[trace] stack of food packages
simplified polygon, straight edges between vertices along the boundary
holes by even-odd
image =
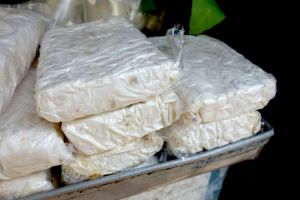
[[[71,160],[72,156],[71,150],[63,141],[62,136],[58,134],[57,129],[55,125],[37,116],[34,95],[35,73],[35,69],[30,69],[31,63],[35,57],[38,46],[47,25],[47,23],[42,16],[29,11],[5,8],[0,8],[0,199],[12,199],[38,192],[49,190],[54,188],[50,178],[50,168],[54,166],[60,165],[66,160]]]
[[[183,59],[184,72],[182,77],[172,88],[182,101],[184,112],[180,119],[167,128],[160,130],[160,133],[165,137],[168,142],[168,147],[171,152],[178,157],[185,157],[198,152],[211,149],[231,143],[253,135],[259,132],[261,128],[261,115],[257,110],[262,109],[276,95],[276,80],[272,75],[265,72],[232,49],[223,43],[210,37],[202,35],[197,37],[191,36],[185,36],[184,44]],[[152,43],[168,55],[172,55],[164,41],[163,37],[155,37],[150,39]]]
[[[95,178],[127,169],[145,162],[162,149],[164,138],[174,155],[180,157],[233,142],[257,133],[260,128],[260,114],[256,111],[266,105],[276,92],[276,82],[272,75],[266,73],[221,42],[206,36],[197,37],[176,35],[183,32],[172,29],[170,38],[158,37],[148,39],[124,18],[114,17],[64,28],[57,28],[46,31],[43,35],[47,25],[43,17],[25,10],[2,8],[0,12],[0,78],[0,198],[15,198],[54,188],[50,180],[49,169],[54,166],[62,165],[62,179],[67,184]],[[37,67],[29,69],[42,36],[39,61]]]

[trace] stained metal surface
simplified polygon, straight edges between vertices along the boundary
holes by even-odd
[[[93,180],[66,186],[55,190],[36,194],[22,199],[25,200],[50,199],[56,200],[77,199],[83,200],[100,199],[114,200],[122,198],[136,194],[156,187],[163,184],[174,182],[190,177],[201,174],[242,161],[256,158],[263,147],[274,133],[273,129],[266,121],[261,133],[246,139],[214,149],[202,152],[184,159],[179,159],[168,161],[155,165],[129,171],[122,172]]]

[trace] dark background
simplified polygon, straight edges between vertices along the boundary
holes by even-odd
[[[222,1],[218,0],[218,4],[224,12],[226,16],[225,20],[212,29],[206,32],[206,34],[220,39],[239,52],[266,71],[273,74],[277,80],[277,95],[261,112],[263,116],[268,122],[272,124],[275,130],[275,135],[264,148],[258,158],[253,161],[248,161],[232,166],[229,171],[225,180],[221,194],[220,200],[230,199],[297,199],[297,182],[298,173],[296,167],[299,160],[296,137],[297,131],[296,127],[297,111],[296,102],[297,83],[296,68],[300,65],[295,61],[297,50],[296,38],[294,36],[297,25],[294,9],[298,8],[290,2],[262,0],[230,0]]]
[[[230,167],[220,196],[220,200],[235,199],[299,199],[297,192],[298,173],[297,169],[299,158],[297,140],[297,129],[298,111],[296,94],[300,91],[298,88],[300,79],[297,77],[298,73],[296,72],[299,67],[299,48],[296,31],[300,22],[297,22],[297,6],[290,1],[252,0],[216,0],[220,7],[224,12],[226,16],[225,20],[213,28],[203,33],[217,38],[223,41],[266,71],[273,74],[277,80],[278,91],[276,96],[261,112],[263,116],[275,129],[275,135],[264,148],[259,156],[256,160],[243,162]],[[160,34],[165,33],[167,28],[171,27],[176,23],[180,23],[184,25],[187,32],[191,5],[191,0],[164,0],[163,4],[166,6],[166,18],[161,33],[144,32],[148,35]],[[19,1],[4,1],[0,0],[1,3],[11,3]]]
[[[242,200],[249,199],[253,200],[262,199],[300,199],[297,194],[298,178],[297,164],[299,160],[297,138],[297,128],[299,116],[297,116],[298,111],[296,94],[299,90],[299,81],[297,69],[299,66],[299,48],[296,31],[300,23],[296,21],[297,19],[297,6],[290,1],[252,0],[215,0],[226,15],[226,17],[224,21],[204,33],[210,36],[220,39],[239,52],[251,61],[266,71],[273,74],[277,80],[277,92],[276,96],[265,108],[260,111],[265,119],[275,128],[275,134],[270,141],[261,152],[257,159],[240,163],[235,165],[230,168],[226,177],[220,197],[220,200],[230,200],[237,199]],[[179,23],[183,24],[188,33],[188,28],[191,5],[191,0],[165,0],[166,4],[166,18],[162,30],[157,34],[163,35],[168,28],[172,27],[175,23]],[[148,35],[154,35],[157,33],[152,33],[144,32]]]

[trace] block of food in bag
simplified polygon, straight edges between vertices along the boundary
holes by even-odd
[[[51,30],[46,33],[41,45],[41,53],[37,73],[36,96],[38,114],[49,121],[54,122],[69,121],[90,115],[118,109],[132,104],[148,100],[159,94],[176,81],[181,72],[178,66],[170,59],[150,43],[144,35],[125,19],[120,17],[111,17],[102,20],[86,23],[65,28],[59,28]]]
[[[6,200],[11,199],[16,199],[36,193],[51,190],[55,188],[51,181],[50,170],[44,170],[42,171],[36,172],[26,176],[16,178],[9,180],[0,180],[0,199]]]
[[[184,40],[183,59],[183,67],[184,65],[183,75],[178,82],[176,82],[173,89],[182,100],[184,105],[184,112],[189,112],[198,114],[203,122],[211,122],[229,118],[245,113],[257,110],[263,108],[275,96],[276,90],[276,80],[272,75],[265,72],[228,46],[216,39],[204,35],[200,36],[185,36]],[[172,52],[164,37],[154,37],[148,39],[167,55],[171,56]]]
[[[0,8],[0,115],[5,110],[12,98],[15,90],[17,86],[27,73],[31,63],[36,54],[37,49],[42,35],[45,31],[46,25],[41,15],[26,10],[9,8]]]
[[[32,68],[24,80],[19,85],[10,104],[4,113],[0,117],[0,180],[4,180],[27,175],[33,172],[39,171],[50,168],[50,167],[62,164],[63,161],[72,159],[72,154],[71,150],[64,142],[62,137],[57,130],[57,125],[51,123],[39,117],[36,112],[36,106],[34,98],[34,89],[36,70]]]
[[[182,103],[178,96],[174,92],[168,91],[146,102],[134,104],[130,106],[121,109],[87,117],[78,119],[76,120],[62,123],[62,129],[66,136],[79,152],[89,155],[103,152],[126,144],[134,141],[148,134],[170,125],[175,121],[179,119],[182,113]]]
[[[260,112],[254,111],[231,118],[223,120],[212,122],[201,122],[197,115],[193,115],[190,113],[186,113],[176,122],[169,127],[164,129],[160,130],[160,133],[165,136],[169,147],[173,154],[179,157],[184,157],[189,155],[195,153],[199,152],[203,150],[207,150],[228,144],[242,139],[253,135],[259,131],[261,127],[261,117]]]
[[[111,174],[142,163],[159,151],[160,151],[163,145],[163,138],[155,133],[150,134],[145,136],[133,142],[106,152],[100,154],[96,154],[88,156],[81,154],[77,154],[74,161],[66,165],[62,165],[62,173],[64,181],[68,184],[78,182],[89,179],[93,179],[104,175]]]

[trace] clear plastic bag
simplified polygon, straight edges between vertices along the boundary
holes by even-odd
[[[23,3],[3,5],[0,6],[2,6],[14,8],[23,9],[29,10],[42,15],[45,16],[49,28],[61,27],[68,26],[75,24],[83,23],[84,22],[83,17],[83,0],[44,0],[38,1],[34,0],[32,1],[26,1]]]
[[[56,125],[46,121],[38,116],[35,109],[34,91],[35,75],[36,70],[32,68],[24,80],[19,85],[10,104],[6,110],[0,117],[0,181],[27,175],[34,172],[50,168],[50,167],[62,164],[65,160],[67,161],[72,159],[72,149],[65,144],[61,135],[56,131]]]
[[[13,179],[9,180],[1,181],[0,179],[0,199],[4,200],[17,199],[29,195],[40,192],[51,190],[55,188],[51,181],[50,172],[49,170],[43,170],[45,171],[36,172],[26,176]]]
[[[139,164],[145,161],[159,151],[160,151],[163,145],[163,138],[155,133],[152,133],[141,138],[131,143],[100,154],[97,154],[89,156],[81,154],[76,154],[74,162],[64,165],[62,165],[62,174],[64,181],[68,184],[79,182],[84,180],[97,178],[104,175],[110,174],[121,171],[125,169]]]
[[[0,115],[5,109],[11,100],[15,90],[20,81],[24,78],[27,73],[31,63],[36,54],[36,51],[43,33],[44,33],[46,26],[45,21],[43,21],[43,16],[26,10],[0,7]]]
[[[158,96],[153,99],[143,103],[134,104],[130,106],[114,111],[106,112],[101,114],[90,116],[72,121],[62,123],[62,129],[66,136],[79,152],[88,155],[99,153],[130,143],[150,133],[171,125],[175,121],[179,119],[182,113],[183,109],[182,103],[178,96],[173,92],[166,92]]]
[[[159,131],[166,139],[168,146],[173,154],[180,158],[188,157],[190,155],[199,152],[203,150],[208,150],[231,143],[251,136],[255,134],[260,131],[261,125],[261,117],[260,113],[255,111],[256,112],[251,112],[235,117],[224,120],[214,122],[206,123],[202,123],[194,114],[194,116],[190,113],[186,113],[176,122],[169,127]]]
[[[184,112],[188,112],[199,115],[201,122],[211,122],[226,119],[263,108],[276,94],[276,80],[272,75],[265,72],[219,40],[203,35],[198,37],[192,36],[184,36],[184,46],[182,60],[184,67],[183,72],[183,76],[176,82],[172,88],[182,100],[184,105]],[[172,50],[166,42],[163,37],[154,37],[148,39],[163,52],[172,57]]]
[[[68,121],[94,114],[99,114],[108,111],[119,109],[132,104],[146,101],[161,93],[173,84],[179,78],[181,71],[179,66],[157,49],[146,39],[144,35],[125,19],[118,17],[111,17],[106,19],[65,28],[60,28],[49,31],[46,33],[41,46],[41,53],[40,60],[37,72],[36,97],[37,101],[37,110],[40,116],[52,122]]]

